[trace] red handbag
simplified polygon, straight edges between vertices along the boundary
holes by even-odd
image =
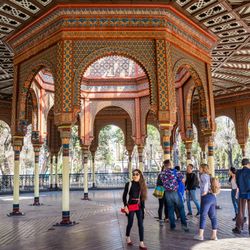
[[[138,203],[134,204],[129,204],[128,207],[129,212],[136,211],[140,210],[140,207]]]
[[[121,208],[121,213],[126,213],[125,209],[123,208]]]

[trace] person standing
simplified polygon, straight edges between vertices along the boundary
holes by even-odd
[[[206,164],[201,164],[200,169],[199,167],[200,175],[200,183],[201,201],[200,214],[199,233],[194,236],[195,241],[196,240],[200,240],[200,241],[204,240],[204,230],[205,228],[207,215],[208,215],[211,221],[212,227],[212,235],[210,239],[213,240],[217,240],[217,225],[216,204],[216,198],[215,194],[212,193],[211,182],[209,172],[209,166]]]
[[[248,159],[244,158],[242,161],[243,168],[237,171],[236,176],[236,183],[239,189],[239,209],[238,207],[239,213],[237,214],[236,221],[236,226],[232,231],[237,234],[240,234],[244,224],[244,213],[246,205],[247,205],[248,209],[248,230],[250,235],[250,163]]]
[[[236,183],[236,169],[235,167],[231,167],[229,171],[229,175],[230,175],[229,181],[231,185],[231,198],[233,205],[235,213],[235,218],[234,216],[233,221],[235,221],[238,213],[238,187]]]
[[[188,213],[187,215],[192,215],[191,200],[192,199],[195,204],[197,211],[196,216],[199,216],[200,214],[200,205],[197,199],[196,194],[196,189],[199,185],[199,181],[197,176],[193,171],[193,166],[192,164],[188,164],[187,169],[186,179],[185,184],[186,190],[186,194]]]
[[[164,188],[165,188],[165,196],[167,203],[168,209],[168,213],[170,224],[170,229],[173,230],[176,228],[175,221],[174,212],[175,206],[177,207],[180,213],[181,222],[183,230],[187,233],[189,231],[186,220],[183,202],[181,200],[178,194],[178,181],[182,181],[183,177],[183,175],[179,172],[178,174],[176,170],[171,168],[171,164],[170,160],[165,160],[163,163],[166,169],[163,172],[161,176]]]
[[[144,215],[145,201],[147,197],[147,187],[142,173],[139,169],[135,169],[132,173],[133,180],[130,182],[126,183],[123,194],[124,211],[126,212],[128,219],[128,223],[126,229],[126,239],[127,245],[132,245],[132,242],[130,238],[130,232],[133,225],[134,216],[136,213],[138,223],[140,242],[139,248],[142,249],[146,250],[147,248],[144,244],[144,230],[143,223]]]
[[[168,212],[167,203],[165,197],[165,191],[163,197],[158,199],[159,201],[158,216],[160,225],[162,226],[164,221],[162,218],[162,217],[163,207],[164,209],[165,219],[167,222],[168,218]],[[163,186],[162,179],[161,181],[161,176],[163,172],[165,169],[165,168],[163,165],[161,171],[158,176],[156,185],[159,186]]]

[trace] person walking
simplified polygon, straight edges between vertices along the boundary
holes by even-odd
[[[196,217],[200,215],[200,205],[197,199],[196,194],[196,189],[199,185],[199,181],[197,176],[193,171],[193,166],[192,164],[188,164],[187,169],[185,185],[186,189],[186,196],[187,202],[188,214],[186,215],[191,215],[192,217],[191,199],[194,202],[197,209]]]
[[[209,172],[209,166],[206,164],[201,164],[200,169],[199,167],[200,177],[200,185],[201,201],[200,214],[199,233],[194,236],[195,241],[196,240],[200,240],[200,241],[204,240],[204,229],[205,229],[207,214],[209,218],[210,218],[212,226],[212,234],[210,239],[213,240],[217,240],[217,225],[216,204],[216,198],[215,194],[213,194],[212,190],[210,177]]]
[[[236,183],[236,169],[235,167],[231,167],[229,171],[229,182],[231,186],[231,198],[235,213],[235,218],[234,216],[233,221],[235,221],[238,213],[238,187]]]
[[[182,181],[183,177],[183,175],[179,172],[178,174],[176,170],[171,168],[171,164],[170,160],[165,160],[163,163],[166,169],[163,172],[161,176],[164,188],[165,188],[165,196],[167,203],[168,209],[168,213],[170,224],[170,229],[173,230],[176,228],[175,222],[174,211],[176,205],[180,213],[180,216],[182,227],[185,232],[189,231],[186,220],[183,202],[181,200],[178,194],[178,181]]]
[[[164,210],[165,220],[168,221],[168,213],[167,202],[165,198],[165,191],[163,197],[158,199],[159,201],[158,216],[160,225],[162,226],[164,222],[163,218],[162,220],[162,215],[163,209],[164,207]],[[158,176],[156,185],[159,186],[163,186],[162,179],[161,181],[161,176],[164,170],[165,170],[165,166],[163,164],[161,171]]]
[[[244,212],[247,204],[248,212],[248,230],[250,235],[250,163],[248,159],[243,157],[242,162],[243,168],[237,171],[236,176],[236,183],[239,189],[239,202],[238,213],[236,219],[236,226],[232,231],[237,234],[240,234],[242,229],[244,225]]]
[[[146,250],[147,248],[144,244],[144,230],[143,223],[144,215],[145,201],[147,197],[147,187],[142,173],[139,169],[135,169],[134,171],[133,169],[132,176],[133,180],[130,182],[126,183],[124,190],[123,195],[124,210],[128,218],[128,223],[126,229],[126,241],[128,246],[133,244],[130,237],[130,232],[133,225],[134,216],[136,213],[138,223],[140,243],[138,248]]]

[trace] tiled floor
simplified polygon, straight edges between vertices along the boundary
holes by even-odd
[[[71,201],[70,205],[71,215],[71,219],[79,223],[72,227],[53,227],[53,225],[61,220],[61,192],[42,193],[40,199],[45,205],[38,207],[29,206],[33,201],[32,194],[28,194],[22,195],[20,204],[22,212],[25,212],[25,216],[17,217],[7,217],[6,214],[11,211],[12,205],[12,196],[0,196],[0,249],[3,250],[63,250],[73,250],[87,249],[92,250],[138,249],[139,242],[137,224],[135,219],[131,235],[134,245],[128,248],[124,242],[124,238],[126,223],[126,217],[119,212],[122,205],[121,198],[122,190],[111,191],[104,191],[90,191],[90,197],[93,201],[81,201],[82,192],[76,191],[71,193]],[[208,240],[201,242],[193,241],[193,236],[197,230],[198,219],[194,217],[188,221],[190,229],[190,233],[184,233],[180,227],[180,223],[177,222],[177,230],[173,232],[169,230],[169,223],[160,228],[158,222],[153,218],[157,215],[158,201],[152,195],[152,190],[149,190],[149,198],[146,204],[146,216],[144,224],[145,232],[145,243],[149,249],[155,250],[160,249],[168,249],[172,250],[177,249],[183,250],[188,249],[196,250],[211,249],[218,250],[223,249],[238,250],[242,249],[246,250],[250,249],[250,240],[246,225],[243,233],[239,238],[230,232],[234,225],[231,219],[233,216],[233,210],[229,191],[222,191],[218,198],[218,202],[223,208],[218,210],[219,228],[219,240],[215,242]],[[210,221],[207,221],[206,239],[208,239],[211,231],[210,226]]]

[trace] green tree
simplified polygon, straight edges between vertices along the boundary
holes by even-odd
[[[104,163],[104,168],[106,169],[107,166],[111,165],[111,164],[114,159],[114,157],[110,149],[110,145],[109,147],[112,137],[112,127],[113,126],[109,125],[101,129],[98,139],[98,147],[96,155],[96,160],[101,162]]]
[[[227,117],[224,116],[216,118],[216,123],[217,127],[215,137],[215,153],[216,163],[220,162],[224,165],[220,166],[223,168],[229,168],[233,166],[241,161],[241,155],[240,148],[237,141],[236,137],[234,124],[232,120]],[[222,152],[224,152],[227,157],[227,159],[224,157]]]

